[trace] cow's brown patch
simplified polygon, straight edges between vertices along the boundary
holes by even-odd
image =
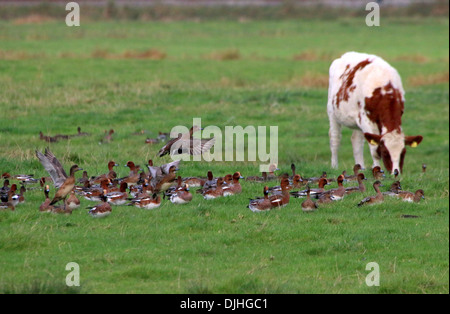
[[[371,97],[365,97],[365,110],[369,119],[373,122],[377,124],[380,134],[383,126],[387,128],[386,132],[390,132],[396,130],[401,131],[401,119],[404,109],[404,102],[400,91],[392,86],[391,81],[383,87],[376,88],[373,92]]]
[[[345,71],[340,77],[343,81],[341,86],[339,90],[336,95],[336,107],[339,108],[340,102],[343,101],[348,101],[350,94],[357,88],[353,84],[354,77],[357,71],[364,69],[364,68],[373,61],[371,61],[368,59],[362,61],[352,68],[350,70],[350,65],[347,65]]]

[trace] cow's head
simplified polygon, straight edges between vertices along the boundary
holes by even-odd
[[[386,170],[393,174],[396,169],[401,173],[403,167],[404,159],[406,152],[406,146],[416,147],[420,144],[423,139],[423,137],[419,135],[415,136],[405,136],[402,132],[398,132],[396,129],[395,131],[389,132],[383,135],[379,135],[371,133],[364,133],[365,137],[369,144],[377,146],[377,152],[379,156],[383,161]]]

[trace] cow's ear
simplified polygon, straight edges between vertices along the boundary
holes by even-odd
[[[423,137],[419,135],[415,136],[405,136],[405,145],[407,145],[412,147],[416,147],[420,144],[423,139]]]
[[[371,133],[364,133],[364,135],[366,139],[369,143],[369,144],[374,145],[379,145],[381,140],[381,135],[379,135]]]

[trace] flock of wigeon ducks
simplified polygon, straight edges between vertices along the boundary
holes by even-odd
[[[119,179],[114,169],[118,164],[109,160],[107,173],[89,177],[85,170],[80,180],[75,178],[76,173],[83,170],[77,165],[72,165],[68,175],[54,154],[47,148],[44,153],[36,151],[36,156],[49,174],[49,177],[43,177],[38,180],[31,175],[12,175],[8,173],[2,173],[3,185],[0,189],[0,210],[15,210],[16,206],[25,201],[25,185],[40,184],[44,191],[45,199],[38,209],[43,212],[70,214],[75,209],[80,207],[80,197],[98,204],[89,208],[89,214],[95,217],[104,217],[111,214],[113,205],[134,206],[143,209],[154,209],[159,207],[164,198],[174,204],[188,204],[193,198],[190,188],[198,188],[195,192],[207,200],[236,195],[242,192],[241,180],[244,178],[239,171],[220,177],[214,177],[212,171],[208,171],[207,177],[182,177],[176,174],[180,161],[176,161],[156,167],[150,159],[147,164],[148,172],[129,160],[125,166],[129,168],[129,174]],[[354,166],[353,174],[348,175],[345,171],[335,179],[327,177],[326,171],[319,177],[304,178],[296,172],[295,164],[291,164],[292,176],[287,173],[278,176],[274,172],[279,170],[276,165],[271,165],[268,173],[264,173],[260,176],[248,176],[245,180],[249,182],[264,183],[263,194],[250,200],[247,207],[254,212],[263,212],[288,206],[291,196],[304,199],[299,205],[304,212],[316,211],[322,205],[339,201],[351,193],[366,193],[364,181],[368,180],[358,164]],[[372,186],[377,194],[363,198],[356,206],[362,206],[384,202],[385,197],[396,197],[409,202],[418,202],[424,198],[424,191],[420,189],[414,192],[403,191],[396,175],[388,191],[382,192],[380,188],[385,177],[380,167],[374,167],[371,174],[375,181]],[[50,192],[48,182],[52,182],[56,190],[52,198]],[[16,183],[10,184],[14,179],[22,184],[18,192]],[[343,182],[353,182],[358,184],[346,187]],[[337,187],[328,189],[324,187],[335,183]],[[279,185],[268,186],[268,182],[279,182]],[[426,165],[422,165],[422,171],[426,172]],[[160,154],[167,148],[162,148]]]

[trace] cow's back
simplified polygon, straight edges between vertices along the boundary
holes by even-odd
[[[397,71],[381,58],[377,56],[368,54],[353,52],[348,52],[338,59],[335,60],[330,67],[328,103],[327,106],[328,113],[333,115],[337,122],[351,128],[370,129],[373,131],[374,126],[373,121],[367,118],[367,111],[366,104],[367,100],[372,98],[374,91],[378,90],[390,85],[393,89],[398,90],[403,101],[404,93],[400,77]]]

